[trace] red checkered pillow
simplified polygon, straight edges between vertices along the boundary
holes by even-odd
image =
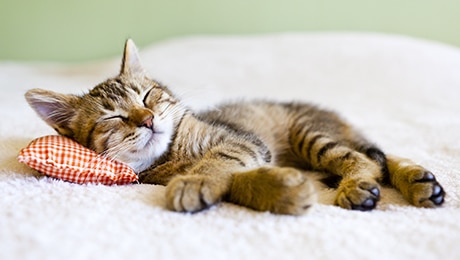
[[[123,163],[106,158],[68,138],[61,136],[53,135],[38,138],[34,140],[25,148],[21,150],[17,160],[46,175],[67,181],[81,184],[84,183],[97,183],[109,185],[114,184],[127,184],[138,180],[138,177],[130,167]]]

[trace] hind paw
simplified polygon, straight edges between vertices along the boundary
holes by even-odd
[[[441,185],[438,182],[435,177],[431,172],[427,171],[413,173],[409,178],[408,189],[408,198],[411,203],[416,206],[421,207],[426,207],[430,208],[439,206],[443,204],[445,195],[445,192]]]
[[[348,180],[343,180],[339,186],[337,195],[336,200],[336,204],[341,207],[347,209],[359,210],[364,211],[368,211],[374,209],[377,205],[380,198],[380,189],[378,184],[374,181],[369,181],[357,179],[350,179]]]

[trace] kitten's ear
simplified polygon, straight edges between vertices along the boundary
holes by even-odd
[[[28,103],[45,122],[56,130],[59,134],[70,137],[74,134],[70,127],[70,124],[75,115],[77,104],[79,98],[76,96],[62,94],[51,91],[39,89],[32,89],[26,92],[25,97]]]
[[[128,39],[125,44],[124,52],[123,56],[122,65],[120,73],[122,75],[144,75],[145,73],[144,69],[140,61],[137,48],[133,41],[130,39]]]

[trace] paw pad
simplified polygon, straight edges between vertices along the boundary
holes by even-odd
[[[380,189],[378,188],[378,184],[371,182],[365,181],[361,181],[351,180],[347,183],[343,184],[341,188],[339,186],[339,192],[335,203],[344,208],[363,211],[368,211],[374,209],[377,205],[380,198]]]
[[[433,173],[429,172],[430,171],[425,171],[420,179],[414,181],[413,184],[414,186],[423,185],[427,187],[424,189],[419,189],[419,194],[416,193],[413,195],[416,199],[414,204],[418,206],[428,207],[439,206],[443,204],[445,195],[445,192],[442,187],[437,181]]]
[[[432,194],[429,199],[430,200],[436,205],[441,205],[444,201],[444,197],[445,193],[443,189],[440,185],[436,183],[436,184],[433,185],[433,190]]]

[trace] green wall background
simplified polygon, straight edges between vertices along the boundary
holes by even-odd
[[[0,60],[38,60],[75,62],[119,55],[125,39],[131,36],[140,47],[162,40],[187,35],[247,34],[292,31],[371,31],[402,34],[444,42],[453,45],[460,46],[460,1],[456,0],[149,0],[0,0]]]

